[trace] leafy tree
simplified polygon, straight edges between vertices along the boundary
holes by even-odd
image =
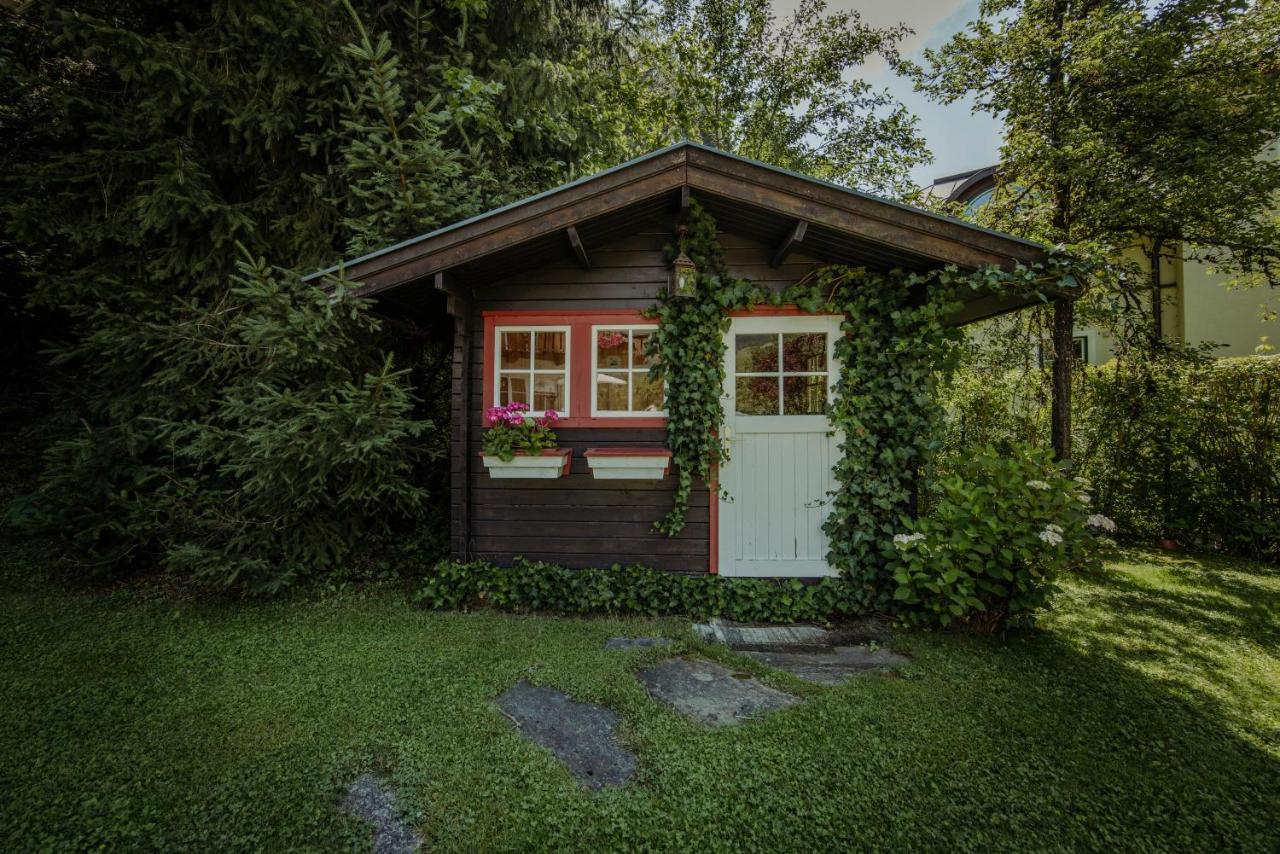
[[[979,19],[941,48],[927,51],[917,85],[944,103],[973,95],[976,109],[1003,117],[1007,136],[1001,150],[1001,184],[987,215],[996,224],[1052,242],[1122,247],[1145,239],[1153,285],[1159,285],[1160,257],[1178,251],[1273,276],[1280,272],[1280,234],[1270,213],[1280,189],[1280,165],[1259,157],[1280,132],[1280,87],[1276,87],[1277,5],[1271,0],[1168,0],[1154,4],[1140,0],[983,0]],[[1053,327],[1055,384],[1054,445],[1064,457],[1069,453],[1070,428],[1065,401],[1069,393],[1073,305],[1064,299],[1056,303]]]
[[[640,152],[685,138],[846,185],[897,195],[909,191],[908,170],[928,157],[913,116],[885,91],[878,91],[854,73],[861,64],[873,59],[899,67],[898,43],[911,31],[901,26],[879,30],[864,23],[856,11],[827,13],[823,0],[804,0],[781,24],[774,18],[769,0],[664,0],[652,38],[633,49],[634,60],[619,89],[620,111],[632,119],[629,131],[633,151]]]
[[[617,127],[591,109],[592,93],[611,78],[604,44],[613,20],[607,3],[473,2],[309,2],[189,4],[168,0],[66,4],[37,0],[5,13],[0,48],[11,84],[0,103],[0,133],[21,143],[0,153],[0,241],[26,283],[18,296],[69,316],[59,363],[75,382],[79,432],[57,446],[47,467],[45,505],[68,535],[96,550],[93,563],[111,566],[158,553],[169,566],[220,582],[271,591],[307,570],[334,564],[353,543],[424,506],[414,456],[440,450],[448,433],[436,420],[443,398],[413,401],[406,378],[369,340],[376,330],[359,303],[329,304],[296,281],[296,274],[486,209],[567,178],[576,166],[616,159]],[[418,376],[437,350],[441,331],[428,322],[405,363]],[[425,375],[418,390],[436,392],[442,384]]]

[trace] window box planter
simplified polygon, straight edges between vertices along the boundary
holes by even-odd
[[[562,477],[570,472],[572,449],[547,449],[536,455],[530,455],[519,451],[511,461],[505,461],[496,456],[483,454],[480,455],[491,479],[549,479]]]
[[[608,449],[588,449],[584,455],[595,479],[610,480],[662,480],[668,473],[671,455],[670,450],[659,448],[608,448]]]

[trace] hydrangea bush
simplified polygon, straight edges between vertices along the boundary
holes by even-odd
[[[989,447],[979,450],[949,475],[931,484],[929,513],[907,523],[905,531],[895,536],[886,556],[896,584],[895,597],[907,619],[948,625],[960,621],[980,631],[1000,631],[1010,625],[1030,625],[1056,588],[1053,581],[1061,572],[1096,566],[1105,541],[1100,535],[1116,530],[1112,520],[1091,511],[1086,482],[1069,476],[1054,463],[1049,452],[1025,444],[999,450]]]
[[[486,423],[488,427],[483,436],[482,447],[484,453],[508,462],[520,453],[536,456],[544,450],[557,448],[557,437],[551,428],[560,418],[554,410],[548,410],[539,416],[532,414],[528,405],[520,402],[512,402],[502,406],[489,407],[486,411]]]

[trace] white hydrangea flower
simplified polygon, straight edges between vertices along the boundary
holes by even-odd
[[[914,542],[925,539],[925,535],[921,533],[915,533],[911,534],[898,534],[893,537],[894,545],[900,548],[908,545]]]
[[[1047,528],[1044,531],[1040,532],[1039,537],[1042,541],[1052,546],[1060,545],[1064,539],[1061,534]]]
[[[1046,530],[1054,533],[1059,534],[1063,533],[1063,529],[1060,525],[1053,524],[1046,525]]]
[[[1101,514],[1092,514],[1087,518],[1086,523],[1089,526],[1099,528],[1108,532],[1114,532],[1118,529],[1115,522],[1109,518]]]
[[[1027,486],[1038,490],[1047,490],[1051,487],[1047,482],[1040,480],[1031,480],[1026,483]]]
[[[1074,482],[1082,486],[1087,486],[1088,482],[1085,478],[1080,476],[1073,477]]]
[[[1088,506],[1091,502],[1091,497],[1088,493],[1081,492],[1076,495],[1077,500],[1082,504]]]

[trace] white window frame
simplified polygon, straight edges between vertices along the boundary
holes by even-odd
[[[668,416],[665,409],[651,411],[631,409],[634,403],[634,385],[629,378],[639,372],[647,372],[649,368],[638,369],[633,366],[633,357],[631,343],[635,331],[656,331],[659,327],[655,324],[635,324],[621,323],[592,325],[590,347],[591,345],[591,418],[626,418],[647,417],[664,418]],[[628,354],[629,364],[626,369],[603,369],[612,372],[625,372],[629,375],[628,390],[628,410],[622,411],[613,410],[605,411],[598,410],[598,374],[601,370],[598,366],[598,335],[604,331],[625,331],[628,335]],[[664,384],[664,405],[665,403],[665,382]]]
[[[734,332],[734,337],[730,339],[732,372],[730,378],[734,383],[733,405],[735,417],[760,418],[779,418],[816,417],[827,418],[830,411],[834,379],[831,367],[834,360],[834,336],[828,332],[814,329],[796,329],[785,323],[786,318],[775,318],[773,326],[760,331],[748,330],[745,324]],[[822,371],[788,371],[783,368],[783,337],[787,334],[824,334],[826,338],[826,369]],[[824,412],[816,415],[788,414],[784,412],[785,377],[825,377],[826,396]],[[775,335],[778,367],[775,371],[755,372],[739,372],[736,368],[736,335],[761,335]],[[737,412],[736,381],[740,378],[775,378],[778,384],[777,411],[769,414],[746,414]]]
[[[531,399],[529,417],[536,417],[542,415],[544,411],[533,411],[532,399],[535,389],[536,374],[553,374],[561,371],[554,369],[539,369],[534,367],[536,350],[536,333],[561,332],[565,335],[565,364],[563,369],[564,389],[563,409],[555,412],[560,419],[568,418],[571,410],[572,344],[572,336],[571,327],[566,325],[547,326],[535,325],[495,325],[493,345],[494,350],[492,387],[494,406],[502,406],[501,381],[504,370],[501,362],[502,356],[501,340],[504,333],[531,333],[530,367],[526,369],[508,369],[506,373],[524,373],[528,375],[530,384],[529,391]]]

